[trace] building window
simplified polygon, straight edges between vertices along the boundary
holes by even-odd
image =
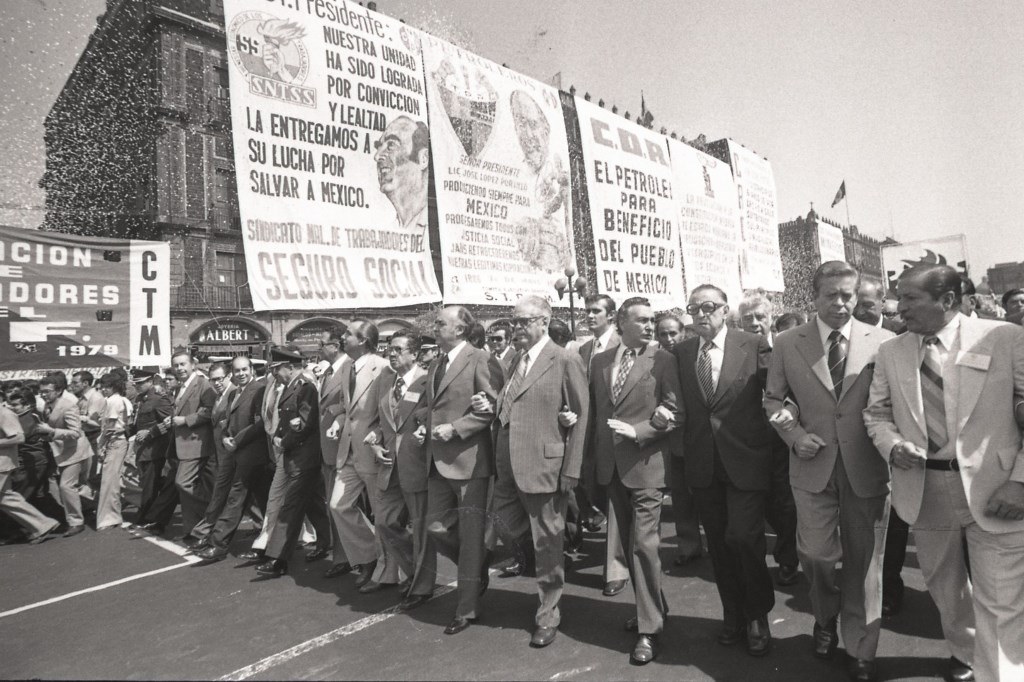
[[[247,283],[247,274],[244,255],[235,253],[218,251],[215,255],[215,280],[217,286],[236,288]]]

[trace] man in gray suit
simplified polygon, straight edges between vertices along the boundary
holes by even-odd
[[[338,443],[327,437],[327,432],[335,423],[342,410],[342,385],[348,373],[347,367],[351,360],[344,350],[344,333],[340,327],[323,333],[320,345],[321,355],[329,364],[320,377],[319,386],[320,397],[319,404],[319,427],[322,461],[322,472],[325,485],[325,502],[331,500],[335,486]],[[329,514],[332,537],[332,564],[325,573],[325,577],[331,578],[343,575],[351,571],[352,567],[347,558],[333,514]],[[307,559],[321,558],[311,552]]]
[[[658,552],[663,489],[669,486],[673,447],[666,436],[681,421],[679,380],[676,360],[673,355],[651,344],[654,338],[654,313],[645,298],[631,298],[624,302],[617,314],[621,345],[596,355],[592,363],[591,386],[593,448],[598,483],[607,486],[610,502],[618,519],[621,545],[630,548],[629,569],[636,596],[636,616],[626,623],[626,629],[639,634],[630,658],[632,664],[643,665],[655,659],[657,637],[662,632],[668,608],[661,587],[661,564]],[[660,410],[669,422],[664,429],[652,427],[651,416]]]
[[[84,529],[84,519],[78,487],[82,471],[86,467],[94,451],[81,427],[81,418],[77,401],[74,395],[68,392],[66,376],[61,372],[54,372],[40,379],[40,395],[45,402],[45,423],[39,425],[39,431],[51,441],[51,447],[59,472],[59,490],[68,525],[68,535],[74,535]]]
[[[851,678],[866,681],[878,679],[875,658],[881,622],[881,566],[889,508],[889,468],[869,438],[862,415],[867,403],[878,346],[893,335],[886,330],[859,322],[852,315],[857,299],[858,271],[843,261],[829,261],[817,268],[812,281],[817,319],[777,338],[769,368],[764,405],[767,415],[790,449],[790,478],[797,510],[798,553],[808,579],[815,622],[813,632],[815,657],[830,658],[838,645],[837,617],[841,623],[845,647],[851,659]],[[786,408],[791,399],[799,408]],[[842,572],[836,572],[841,559]]]
[[[509,372],[508,380],[498,397],[496,408],[496,476],[492,506],[496,530],[507,544],[531,540],[536,558],[538,590],[540,601],[530,646],[545,647],[554,640],[560,620],[559,604],[564,580],[563,544],[567,499],[579,481],[588,418],[589,402],[585,368],[579,355],[552,342],[547,332],[551,316],[550,304],[538,296],[526,296],[516,304],[512,321],[515,337],[522,350]],[[574,427],[567,429],[559,423],[558,414],[564,407],[579,416]]]
[[[217,395],[211,414],[215,448],[215,476],[209,502],[206,508],[203,519],[193,528],[192,535],[200,540],[192,549],[194,553],[209,546],[208,536],[221,513],[226,502],[234,475],[235,459],[232,453],[226,450],[222,441],[226,430],[229,406],[234,395],[235,387],[228,378],[229,368],[226,364],[219,362],[212,365],[208,371],[208,378]]]

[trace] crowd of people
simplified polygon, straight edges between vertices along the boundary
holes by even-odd
[[[1024,680],[1024,330],[1019,326],[1024,291],[1011,291],[1002,299],[1011,323],[979,319],[962,277],[949,266],[916,266],[900,276],[895,299],[843,261],[818,267],[811,282],[815,313],[774,312],[771,299],[755,291],[732,308],[725,292],[711,283],[694,288],[682,312],[656,314],[646,299],[585,298],[590,339],[580,345],[542,297],[522,297],[510,316],[485,328],[461,305],[440,309],[429,338],[410,330],[392,334],[381,357],[377,327],[364,319],[322,336],[319,364],[309,364],[295,346],[271,348],[266,377],[244,356],[200,370],[188,349],[175,351],[170,373],[112,370],[97,380],[86,370],[4,385],[5,406],[0,409],[0,510],[5,511],[4,542],[78,535],[91,515],[97,530],[118,528],[163,535],[180,505],[182,543],[206,565],[225,559],[246,513],[262,530],[238,555],[268,579],[284,576],[301,540],[306,562],[325,561],[327,579],[354,573],[359,592],[399,589],[403,611],[424,604],[436,590],[438,554],[457,565],[457,604],[444,633],[455,636],[479,619],[494,563],[503,577],[535,576],[538,598],[530,646],[544,648],[557,637],[567,549],[579,549],[584,532],[606,531],[603,593],[612,597],[632,585],[637,612],[623,624],[634,640],[629,662],[640,666],[656,658],[669,607],[662,589],[660,510],[670,495],[680,565],[709,556],[723,611],[717,642],[759,657],[770,653],[774,584],[809,583],[814,657],[831,658],[843,639],[852,680],[878,680],[875,658],[882,618],[902,609],[902,566],[909,528],[915,529],[917,557],[950,650],[949,679]],[[139,506],[130,527],[122,517],[122,474],[129,465],[138,474]],[[768,570],[766,524],[774,531],[775,576]]]

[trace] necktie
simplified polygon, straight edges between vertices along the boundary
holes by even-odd
[[[321,383],[321,393],[328,382],[333,375],[334,371],[333,365],[329,365],[325,370],[322,376]]]
[[[354,398],[356,387],[356,382],[357,370],[355,367],[354,363],[352,363],[349,368],[349,375],[348,386],[349,398],[350,400]]]
[[[714,395],[715,389],[711,358],[709,353],[710,349],[715,347],[714,343],[710,341],[705,343],[701,349],[698,360],[697,371],[697,375],[700,386],[706,402],[710,402]]]
[[[847,357],[848,343],[844,336],[837,330],[833,330],[828,337],[830,342],[828,357],[828,364],[835,395],[838,400],[841,395],[843,384],[843,379],[845,375],[845,366]]]
[[[442,378],[446,370],[448,362],[448,354],[444,353],[439,358],[433,381],[433,390],[435,397],[438,392]]]
[[[943,394],[944,388],[942,376],[942,367],[939,349],[939,339],[935,336],[929,336],[924,341],[924,359],[920,367],[921,387],[928,441],[928,448],[931,453],[935,453],[947,444],[948,440],[946,426],[946,419]]]
[[[507,426],[511,420],[512,406],[513,401],[517,394],[518,390],[528,371],[529,359],[529,354],[524,354],[514,373],[512,378],[506,389],[499,418],[502,426]]]
[[[626,381],[629,373],[633,366],[635,358],[635,351],[632,349],[626,349],[621,357],[615,382],[612,389],[612,398],[613,402],[617,401]]]
[[[395,404],[398,404],[401,400],[404,394],[404,390],[405,384],[403,377],[399,376],[396,380],[393,391],[392,396]]]

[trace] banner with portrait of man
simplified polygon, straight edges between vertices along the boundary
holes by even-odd
[[[571,218],[572,214],[567,136],[557,90],[436,38],[424,35],[423,42],[440,235],[445,302],[509,305],[525,294],[541,295],[555,305],[567,305],[558,299],[553,286],[568,265],[576,267]]]
[[[397,21],[353,3],[268,3],[263,0],[224,0],[231,98],[231,115],[241,224],[250,286],[255,310],[295,309],[312,310],[398,306],[437,301],[441,298],[429,248],[427,200],[430,160],[430,135],[418,32]]]

